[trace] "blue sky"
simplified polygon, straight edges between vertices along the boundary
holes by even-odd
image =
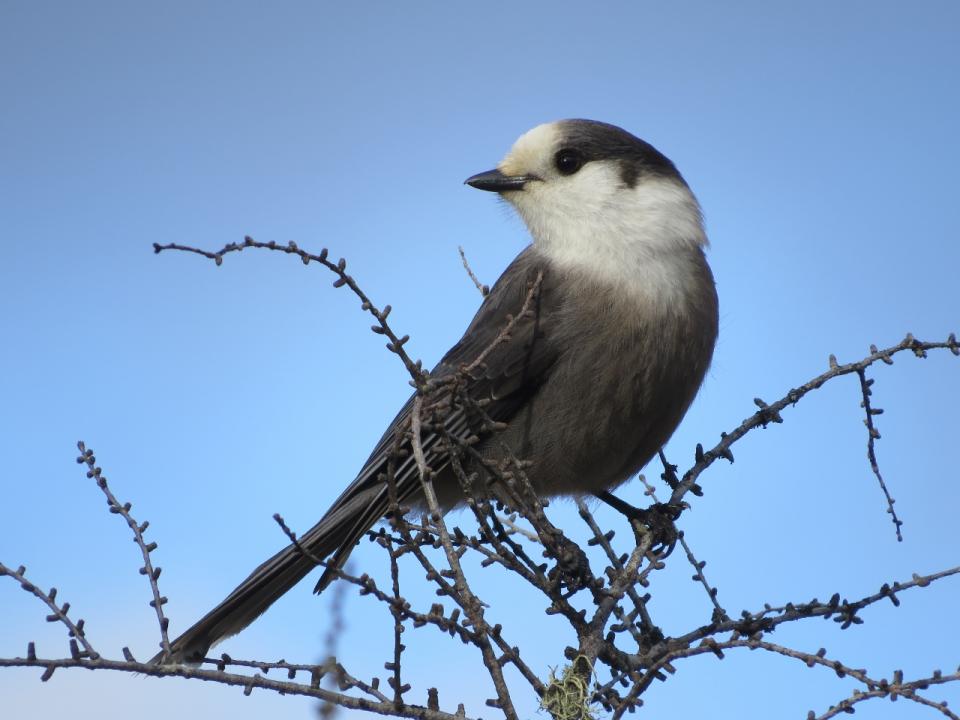
[[[152,242],[184,242],[214,249],[248,234],[345,256],[355,277],[378,303],[394,305],[393,326],[412,337],[408,349],[430,366],[459,336],[480,301],[456,255],[462,244],[477,274],[489,284],[528,240],[521,223],[491,197],[462,186],[463,178],[493,166],[520,133],[547,119],[587,117],[620,124],[673,158],[704,206],[721,303],[721,334],[715,361],[701,395],[667,449],[676,463],[689,464],[696,442],[711,443],[752,411],[754,396],[772,400],[825,369],[829,353],[849,361],[911,333],[930,340],[958,330],[957,142],[960,8],[955,2],[807,2],[790,8],[765,2],[419,4],[24,2],[0,1],[0,338],[0,449],[5,460],[0,560],[27,566],[34,582],[58,587],[106,654],[128,644],[140,658],[156,651],[147,593],[127,531],[73,462],[78,438],[95,449],[116,493],[150,523],[174,632],[188,626],[283,542],[270,516],[280,511],[295,529],[309,528],[354,473],[409,391],[403,367],[382,346],[355,302],[322,271],[267,252],[231,257],[219,268],[192,256],[152,253]],[[946,354],[876,369],[880,460],[906,526],[898,545],[868,465],[856,380],[838,381],[784,414],[786,422],[742,441],[733,466],[714,467],[683,527],[730,611],[839,593],[857,598],[892,580],[957,564],[956,517],[957,359]],[[171,717],[313,716],[311,702],[178,682],[60,672],[44,686],[35,672],[4,672],[0,685],[10,717]],[[645,697],[649,716],[799,717],[837,702],[852,688],[826,672],[755,654],[693,660]],[[841,633],[825,622],[778,631],[775,640],[831,654],[883,677],[902,667],[908,676],[955,668],[960,584],[952,581],[865,613],[866,625]],[[329,597],[314,598],[305,582],[223,650],[238,656],[316,660],[330,624]],[[476,658],[424,629],[407,635],[412,701],[423,702],[428,684],[480,714],[491,689],[461,674]],[[544,675],[570,640],[536,602],[498,578],[479,581],[493,613]],[[382,674],[387,613],[349,590],[339,657],[357,675]],[[0,655],[22,653],[29,639],[54,656],[66,648],[59,628],[43,623],[44,610],[10,582],[0,585]],[[710,609],[677,555],[655,586],[654,618],[673,633],[705,621]],[[919,707],[881,703],[861,707],[864,718],[920,717]],[[383,574],[386,560],[363,544],[353,567]],[[557,523],[580,533],[574,511],[561,504]],[[930,693],[960,705],[957,689]],[[622,493],[639,502],[637,482]],[[536,704],[518,699],[525,718]]]

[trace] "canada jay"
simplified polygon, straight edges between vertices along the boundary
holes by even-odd
[[[478,431],[470,413],[453,406],[443,424],[448,435],[463,438],[480,433],[474,446],[485,460],[495,462],[508,452],[529,462],[526,473],[536,492],[544,497],[600,493],[618,486],[641,468],[671,436],[695,396],[711,360],[717,333],[718,307],[713,277],[703,254],[707,243],[698,202],[671,161],[650,145],[613,125],[585,120],[566,120],[540,125],[520,137],[496,169],[470,177],[465,184],[497,193],[517,210],[534,241],[516,257],[490,291],[461,339],[429,374],[432,379],[448,377],[473,364],[465,389],[503,429],[495,432]],[[315,588],[319,593],[336,575],[357,542],[389,509],[390,495],[383,473],[393,457],[395,492],[406,505],[423,506],[418,468],[408,452],[399,460],[394,448],[408,442],[413,397],[394,420],[358,474],[321,519],[299,539],[305,553],[292,544],[263,563],[222,602],[172,643],[172,654],[154,657],[159,662],[199,662],[212,645],[242,630],[316,567],[312,558],[328,558],[328,566]],[[437,432],[422,433],[441,507],[452,508],[462,499],[461,486]],[[464,456],[465,471],[483,476],[483,464]],[[494,342],[511,317],[516,317],[508,342]]]

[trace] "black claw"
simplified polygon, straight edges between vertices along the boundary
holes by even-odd
[[[657,503],[645,509],[635,507],[608,492],[604,491],[600,493],[594,493],[598,498],[623,514],[632,524],[637,523],[644,527],[652,536],[653,542],[650,550],[661,554],[664,558],[669,556],[673,551],[678,540],[679,536],[675,523],[684,509],[679,505],[666,503]]]

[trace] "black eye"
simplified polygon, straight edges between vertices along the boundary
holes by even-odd
[[[555,154],[554,162],[557,169],[562,175],[571,175],[577,172],[584,164],[584,157],[580,152],[574,149],[561,149]]]

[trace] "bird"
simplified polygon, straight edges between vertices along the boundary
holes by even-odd
[[[704,254],[708,244],[700,205],[673,162],[648,143],[616,125],[591,120],[567,119],[539,125],[520,136],[495,169],[468,177],[466,186],[498,194],[523,220],[533,241],[514,259],[487,293],[462,337],[429,373],[431,383],[460,374],[460,392],[482,406],[490,422],[478,424],[475,412],[451,402],[442,429],[424,429],[421,441],[429,462],[438,503],[445,512],[463,503],[465,495],[452,463],[453,451],[439,437],[469,438],[475,453],[463,459],[463,471],[492,483],[486,469],[510,456],[524,460],[525,473],[538,497],[605,495],[640,471],[672,435],[697,394],[710,365],[718,333],[718,301],[714,278]],[[314,590],[319,593],[336,577],[356,543],[391,509],[391,493],[414,509],[425,507],[418,467],[409,451],[414,394],[398,413],[354,479],[311,530],[260,565],[218,605],[153,658],[154,664],[201,663],[212,646],[244,629],[325,559],[327,565]],[[393,488],[384,478],[392,458]],[[509,323],[509,341],[497,342]]]

